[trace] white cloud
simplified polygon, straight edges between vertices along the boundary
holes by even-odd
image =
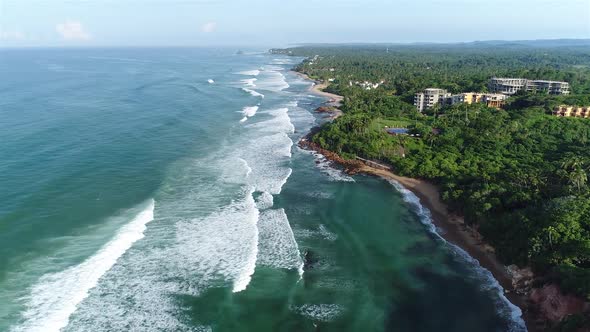
[[[214,22],[208,22],[201,27],[201,31],[207,33],[211,33],[215,31],[217,27],[217,24]]]
[[[92,38],[90,34],[86,31],[81,23],[77,21],[67,21],[56,25],[56,29],[57,33],[61,35],[64,40],[75,41],[86,41]]]
[[[21,41],[26,39],[26,37],[24,33],[20,31],[12,30],[0,30],[0,40],[9,41]]]

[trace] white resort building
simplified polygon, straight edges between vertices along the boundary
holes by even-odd
[[[495,77],[490,80],[488,87],[491,92],[512,95],[522,90],[529,92],[539,92],[544,91],[549,94],[560,95],[565,95],[569,94],[569,83],[567,82],[540,80],[531,80],[520,78],[497,78]]]
[[[420,112],[426,109],[430,108],[439,103],[444,103],[445,99],[451,96],[451,94],[447,92],[447,90],[435,88],[429,88],[421,92],[416,94],[414,100],[414,104]]]
[[[505,103],[507,96],[503,94],[487,93],[481,93],[471,92],[452,95],[445,90],[432,88],[430,89],[426,89],[424,92],[416,94],[414,100],[414,104],[418,109],[421,112],[426,109],[430,108],[437,104],[446,105],[452,105],[460,103],[470,104],[477,103],[485,103],[488,107],[501,108]]]

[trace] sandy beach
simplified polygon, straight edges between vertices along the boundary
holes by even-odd
[[[321,83],[311,79],[308,75],[294,71],[295,74],[305,79],[313,82],[313,84],[310,88],[310,92],[328,99],[327,105],[333,106],[339,108],[341,105],[345,97],[324,91],[323,90],[328,87],[329,83]]]

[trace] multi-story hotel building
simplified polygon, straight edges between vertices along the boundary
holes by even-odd
[[[421,113],[425,109],[430,108],[439,103],[443,103],[445,99],[449,97],[450,95],[447,90],[435,88],[429,88],[421,92],[416,94],[414,100],[414,104]]]
[[[512,95],[522,90],[529,92],[545,92],[549,94],[560,95],[566,95],[570,93],[569,87],[569,83],[557,81],[539,80],[531,80],[520,78],[497,78],[495,77],[490,80],[488,87],[491,92]]]
[[[474,103],[485,103],[489,107],[497,108],[501,108],[505,103],[507,96],[502,94],[480,93],[471,92],[469,93],[463,93],[455,95],[450,96],[445,99],[444,103],[448,105],[453,105],[459,103],[473,104]]]

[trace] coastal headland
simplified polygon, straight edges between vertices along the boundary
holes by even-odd
[[[538,331],[535,327],[536,318],[529,314],[530,310],[526,295],[518,290],[518,286],[523,284],[522,275],[528,275],[528,271],[513,271],[517,268],[510,269],[501,263],[496,256],[493,247],[484,242],[482,235],[475,229],[466,224],[463,217],[449,213],[447,206],[441,199],[439,187],[424,180],[400,176],[394,173],[389,166],[357,158],[356,160],[345,159],[333,152],[322,148],[310,139],[320,128],[315,127],[297,143],[300,147],[320,153],[329,160],[343,168],[348,175],[363,174],[379,177],[387,181],[395,181],[412,192],[420,199],[420,203],[431,212],[434,225],[441,230],[440,235],[447,241],[458,246],[479,262],[482,267],[489,270],[505,291],[505,295],[511,302],[522,310],[524,319],[529,331]],[[314,83],[310,88],[310,92],[330,99],[326,102],[326,106],[340,107],[345,97],[323,91],[327,87],[326,83]],[[332,120],[342,115],[342,111],[337,108],[337,114],[332,116]],[[296,72],[302,78],[314,81],[306,75]]]

